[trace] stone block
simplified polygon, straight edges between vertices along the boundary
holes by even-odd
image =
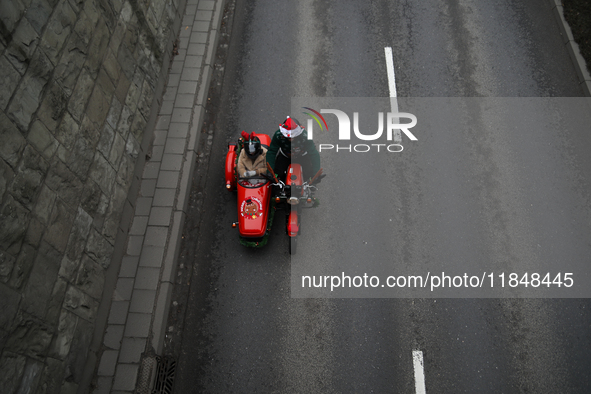
[[[122,338],[123,340],[124,325],[108,325],[104,337],[103,343],[107,348],[112,349],[120,349]]]
[[[61,98],[67,102],[67,108],[73,117],[78,120],[82,120],[86,106],[94,88],[94,79],[91,74],[87,69],[83,68],[81,71],[69,101],[67,101],[65,93],[61,96],[55,98],[57,99]],[[46,122],[44,123],[51,129],[51,125]]]
[[[149,333],[151,318],[151,314],[129,313],[127,318],[127,322],[126,327],[124,333],[124,337],[147,338]]]
[[[21,383],[20,389],[23,392],[28,392],[36,388],[43,373],[44,367],[43,362],[35,360],[28,359],[25,367]]]
[[[213,8],[210,10],[199,9],[196,13],[195,18],[196,21],[211,21],[213,14]]]
[[[6,55],[8,59],[22,76],[25,72],[32,56],[39,43],[39,36],[33,27],[26,18],[22,18],[12,35],[12,40],[6,51]]]
[[[85,182],[88,178],[90,169],[93,163],[93,159],[95,152],[93,148],[92,142],[87,140],[86,136],[81,133],[76,140],[73,149],[62,156],[68,168],[79,178],[81,182]]]
[[[173,207],[176,199],[176,189],[159,189],[157,188],[154,196],[154,200],[153,205],[156,207]]]
[[[113,384],[112,390],[132,391],[135,389],[139,367],[139,364],[119,364],[117,367],[115,377]]]
[[[2,70],[2,74],[0,76],[0,109],[4,110],[5,109],[17,86],[20,79],[20,75],[4,55],[0,59],[0,69]]]
[[[36,32],[40,35],[51,14],[53,10],[53,4],[51,4],[47,1],[41,0],[32,3],[27,10],[26,17]]]
[[[24,242],[32,246],[37,247],[39,246],[45,230],[45,225],[40,222],[37,218],[33,217],[30,222]]]
[[[164,254],[164,247],[148,246],[144,246],[140,257],[139,266],[142,267],[152,267],[157,268],[161,267]]]
[[[49,357],[61,360],[65,360],[69,352],[79,318],[72,313],[62,308],[59,318],[56,334],[53,339],[49,351]]]
[[[163,188],[176,189],[180,178],[180,172],[174,171],[161,171],[159,177],[157,185],[158,188]]]
[[[21,298],[21,294],[16,291],[3,284],[0,284],[0,296],[3,301],[3,309],[1,314],[0,312],[0,329],[7,332],[11,331],[11,327],[13,327],[17,315],[19,302]]]
[[[21,165],[10,187],[10,190],[13,196],[29,210],[31,210],[37,198],[38,193],[42,184],[43,172],[36,169],[28,167],[22,162]],[[34,151],[28,147],[24,151]]]
[[[150,214],[150,218],[148,222],[149,226],[169,226],[170,224],[172,211],[172,207],[153,207]],[[151,246],[163,246],[161,245],[148,245]]]
[[[7,33],[12,33],[16,26],[19,20],[20,20],[26,9],[25,2],[9,1],[0,1],[0,15],[2,15],[2,21],[5,27]]]
[[[146,347],[146,339],[142,338],[123,338],[122,344],[121,346],[119,362],[122,363],[139,363],[141,358],[141,354],[145,351]]]
[[[115,372],[115,368],[117,364],[117,360],[119,356],[119,351],[115,350],[106,350],[102,354],[98,369],[98,376],[114,376]]]
[[[144,241],[144,245],[147,246],[165,247],[168,235],[168,227],[152,226],[148,226],[145,234]],[[165,211],[168,211],[168,208],[164,208]],[[153,208],[156,209],[157,207]],[[170,220],[170,218],[167,219]]]
[[[90,120],[98,127],[102,126],[103,123],[106,119],[110,106],[110,102],[108,98],[105,94],[102,88],[97,84],[94,88],[90,98],[86,113]]]
[[[62,310],[63,301],[64,301],[67,289],[68,283],[62,277],[58,277],[49,300],[47,310],[46,321],[52,324],[57,324],[60,315]]]
[[[37,249],[29,245],[24,244],[16,260],[15,265],[13,268],[10,281],[8,283],[9,286],[14,289],[21,290],[23,286],[26,282],[28,278],[34,263],[37,253]]]
[[[0,360],[0,371],[3,371],[0,375],[0,385],[6,393],[16,393],[20,385],[26,364],[26,359],[24,356],[4,351]]]
[[[56,8],[43,33],[40,46],[47,54],[53,64],[57,64],[60,52],[71,32],[76,20],[76,14],[67,1],[61,1]]]
[[[44,239],[48,243],[61,253],[65,252],[66,247],[71,229],[75,216],[75,212],[72,211],[71,208],[58,199],[55,204],[50,217]]]
[[[150,117],[151,107],[153,99],[153,87],[149,84],[147,80],[144,80],[142,87],[142,91],[138,105],[138,109],[147,120]]]
[[[61,255],[54,249],[46,243],[42,243],[36,257],[24,291],[24,298],[22,302],[22,308],[27,312],[42,319],[46,316],[48,303],[51,297],[57,279],[61,261]]]
[[[93,323],[88,322],[83,320],[79,320],[73,338],[69,353],[66,362],[66,368],[71,375],[67,379],[66,381],[70,380],[73,382],[81,382],[91,342],[94,328]],[[77,389],[77,384],[72,387]],[[74,393],[78,392],[76,389]],[[59,392],[63,393],[64,391]]]
[[[14,123],[7,117],[3,111],[0,111],[0,139],[2,142],[0,145],[0,157],[9,164],[12,168],[16,168],[19,160],[26,145],[26,141]]]
[[[28,130],[32,117],[33,113],[35,113],[40,104],[40,92],[35,84],[31,83],[31,78],[25,78],[22,83],[22,88],[16,91],[13,99],[7,109],[7,113],[17,126],[24,134]]]
[[[45,368],[43,371],[40,384],[35,394],[40,394],[53,393],[60,392],[60,387],[61,389],[64,374],[64,370],[65,366],[63,365],[62,361],[51,358],[47,358],[45,362]]]
[[[42,362],[47,355],[48,350],[53,334],[52,328],[36,317],[23,313],[19,313],[5,345],[4,351],[22,355],[33,358]]]
[[[118,133],[115,133],[114,140],[109,153],[108,158],[109,163],[115,168],[119,168],[120,162],[123,155],[125,151],[126,143],[125,139]]]
[[[201,67],[190,68],[186,67],[183,71],[181,75],[181,81],[191,81],[195,82],[200,80],[201,71]]]
[[[117,83],[115,91],[115,95],[118,99],[120,103],[124,103],[131,83],[130,81],[124,73],[120,74],[119,79]]]
[[[111,256],[113,252],[113,248],[112,244],[107,241],[106,237],[93,228],[90,232],[86,246],[86,252],[90,258],[94,260],[97,263],[104,269],[108,268],[111,260]]]
[[[152,314],[155,304],[156,290],[144,290],[136,289],[133,293],[130,306],[130,312],[137,313],[145,313]]]
[[[0,223],[3,223],[0,227],[0,249],[5,251],[14,255],[17,254],[21,247],[22,242],[25,236],[30,219],[30,212],[11,196],[9,194],[5,199],[4,204],[0,209]]]
[[[7,283],[9,280],[16,262],[16,258],[13,256],[3,251],[0,251],[0,282]],[[17,302],[18,304],[18,299]]]
[[[201,10],[212,11],[215,9],[215,5],[216,1],[212,0],[200,0],[199,2],[198,9]]]
[[[40,120],[36,120],[32,123],[27,139],[36,150],[46,159],[51,158],[57,150],[59,143],[56,139],[44,124]]]
[[[123,209],[129,188],[129,184],[124,184],[118,179],[114,186],[109,206],[106,214],[104,227],[103,229],[103,233],[105,237],[110,243],[114,244],[115,237],[114,236],[121,222]],[[128,226],[129,222],[124,225]],[[125,231],[127,231],[126,227]]]
[[[110,157],[110,153],[112,146],[115,134],[115,132],[110,124],[107,122],[103,127],[101,132],[99,141],[97,146],[97,150],[106,158]]]
[[[109,42],[109,30],[103,18],[100,16],[96,26],[93,31],[93,35],[88,48],[88,55],[85,63],[85,67],[94,78],[97,78],[99,70]]]
[[[112,191],[114,181],[116,177],[116,173],[114,169],[106,159],[98,152],[95,156],[94,162],[90,169],[89,177],[98,184],[102,192],[106,195],[110,195]]]
[[[117,59],[115,55],[111,49],[107,48],[105,59],[103,63],[104,68],[106,73],[111,80],[114,85],[116,85],[118,81],[120,75],[122,71]]]
[[[157,288],[160,275],[160,268],[143,267],[139,266],[134,283],[134,289],[149,290],[156,290]]]
[[[98,214],[100,214],[101,200],[102,193],[99,186],[91,179],[87,179],[85,183],[80,196],[81,200],[79,206],[93,218]]]
[[[130,301],[112,301],[111,307],[108,320],[108,324],[112,324],[123,325],[126,323],[128,313],[129,305]]]
[[[77,35],[80,39],[83,46],[77,48],[81,52],[86,53],[89,44],[92,38],[94,28],[98,19],[98,13],[92,11],[88,12],[89,8],[94,6],[94,2],[87,1],[89,2],[84,2],[85,10],[79,11],[78,18],[74,27],[73,33]]]
[[[103,290],[105,279],[105,270],[98,264],[86,256],[82,258],[75,284],[81,290],[96,300],[100,300]]]
[[[128,137],[135,114],[129,106],[124,106],[122,110],[121,116],[118,124],[117,131],[122,138],[126,140]]]
[[[45,224],[49,223],[50,217],[52,211],[57,197],[56,193],[45,185],[42,185],[37,202],[34,208],[33,212],[40,221]]]
[[[64,111],[63,118],[58,126],[55,131],[55,136],[60,142],[66,150],[73,150],[75,142],[76,142],[80,127],[79,123],[71,116],[69,112]]]
[[[98,74],[97,80],[97,84],[103,91],[110,105],[111,100],[115,93],[116,83],[113,83],[109,77],[104,67],[101,67]]]
[[[132,225],[129,232],[130,235],[144,235],[146,230],[148,220],[148,216],[135,216],[133,220]]]
[[[127,155],[121,155],[119,166],[117,172],[118,181],[127,186],[129,186],[133,179],[135,168],[135,161],[131,156]]]
[[[45,183],[52,190],[57,193],[57,196],[62,200],[72,209],[73,209],[79,205],[83,187],[84,185],[76,175],[59,159],[54,159],[52,165],[52,166],[47,175]]]
[[[139,261],[139,256],[124,256],[122,260],[119,276],[121,278],[125,277],[130,278],[134,278],[136,274]]]
[[[126,77],[130,80],[132,79],[134,74],[136,71],[136,62],[133,56],[132,52],[127,45],[121,45],[120,45],[117,53],[117,57],[118,63],[122,66],[121,70]],[[125,35],[127,35],[128,30]],[[121,43],[125,44],[125,42]]]
[[[122,109],[122,105],[118,98],[114,97],[111,103],[111,106],[107,115],[107,122],[114,130],[117,126],[121,113]]]
[[[86,58],[86,48],[87,44],[75,33],[71,33],[69,37],[60,58],[57,61],[57,65],[54,72],[54,77],[69,97],[73,93],[77,80],[78,76]],[[58,55],[56,52],[56,58]]]
[[[13,170],[4,160],[0,160],[0,201],[2,201],[3,197],[9,186],[12,182],[15,176],[15,174]]]
[[[77,288],[70,285],[67,289],[64,300],[64,308],[70,311],[88,322],[93,323],[96,318],[96,313],[98,309],[98,302],[88,295]]]

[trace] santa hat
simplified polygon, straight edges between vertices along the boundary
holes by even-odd
[[[287,117],[287,119],[284,123],[279,126],[280,127],[280,131],[284,137],[290,138],[294,138],[298,136],[302,133],[304,129],[289,117]]]

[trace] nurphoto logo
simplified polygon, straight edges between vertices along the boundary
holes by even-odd
[[[365,141],[375,141],[375,143],[345,144],[329,144],[323,143],[319,144],[319,152],[327,151],[342,152],[358,152],[362,153],[376,150],[378,152],[385,151],[394,153],[403,151],[402,140],[402,133],[411,141],[418,141],[417,137],[409,130],[418,124],[416,116],[410,113],[400,112],[392,113],[378,112],[378,129],[376,132],[367,134],[366,130],[361,131],[359,125],[359,112],[353,112],[353,131],[354,139]],[[313,139],[314,122],[319,126],[321,131],[328,130],[328,126],[323,114],[330,114],[335,115],[338,121],[338,141],[351,141],[353,137],[351,131],[351,121],[349,115],[343,111],[336,109],[323,109],[317,111],[309,107],[302,107],[311,112],[303,112],[311,117],[307,122],[308,139]],[[385,128],[385,141],[388,143],[377,143],[378,140],[383,139],[384,130]],[[405,123],[401,123],[402,118],[411,121]]]

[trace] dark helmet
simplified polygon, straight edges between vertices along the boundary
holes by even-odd
[[[244,147],[246,155],[252,160],[256,159],[262,152],[261,143],[258,137],[253,136],[249,136],[251,137],[244,143]]]

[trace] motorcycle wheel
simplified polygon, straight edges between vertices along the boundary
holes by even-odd
[[[295,255],[297,250],[297,244],[298,238],[296,237],[290,237],[289,242],[289,251],[290,255]]]

